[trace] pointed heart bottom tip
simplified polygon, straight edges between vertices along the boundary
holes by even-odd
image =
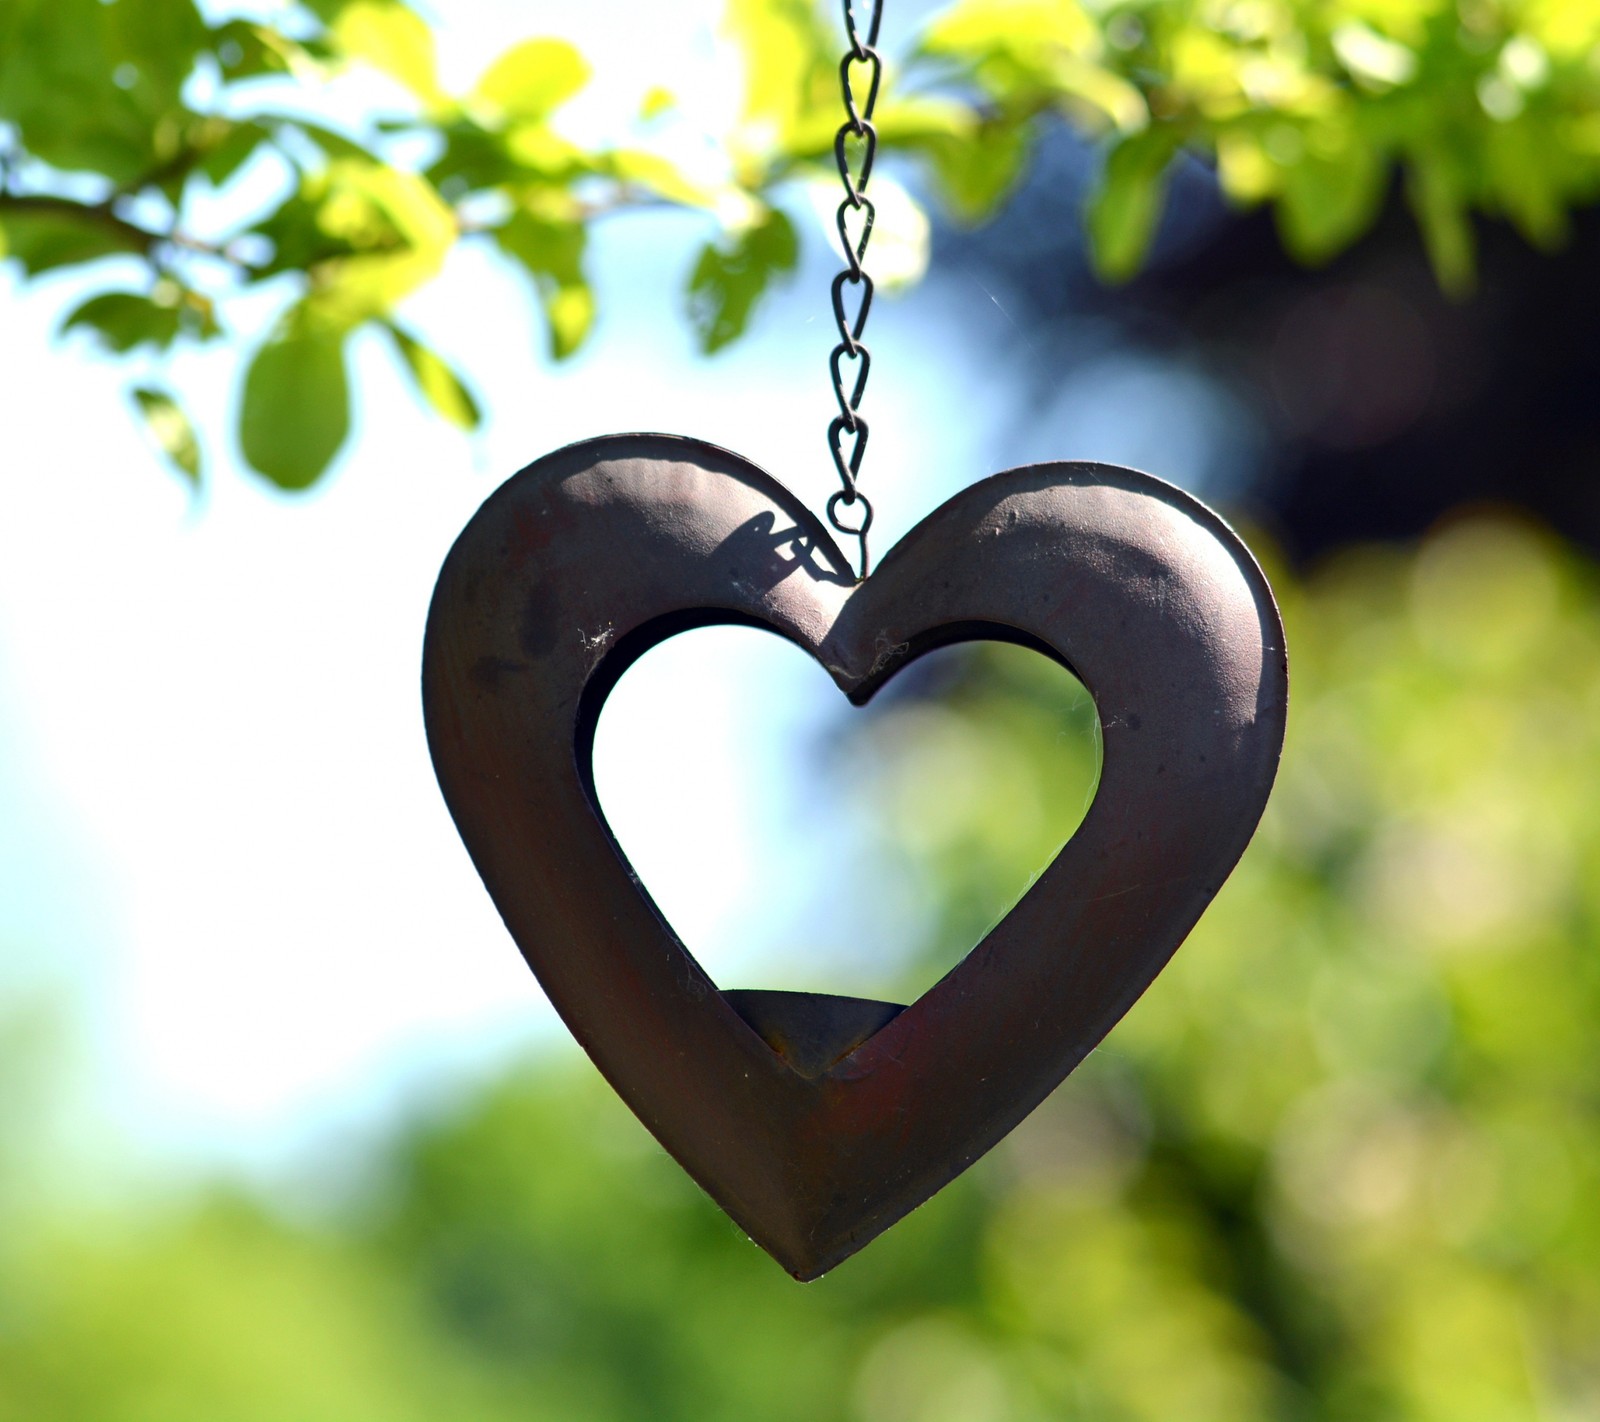
[[[814,1081],[906,1010],[902,1004],[839,995],[785,990],[731,989],[721,994],[738,1014],[796,1074]],[[878,1232],[851,1231],[811,1235],[800,1221],[790,1221],[792,1227],[777,1234],[752,1231],[752,1239],[798,1282],[812,1282],[853,1255]]]
[[[829,1235],[821,1238],[779,1237],[750,1234],[752,1241],[775,1261],[791,1278],[800,1283],[814,1282],[854,1256],[881,1233],[904,1217],[898,1214],[873,1228]]]
[[[815,1081],[907,1009],[899,1003],[886,1003],[875,998],[853,998],[818,992],[783,992],[771,989],[727,989],[722,998],[796,1074]],[[774,1233],[771,1215],[750,1235],[797,1283],[810,1283],[846,1261],[902,1215],[898,1212],[874,1226],[838,1229],[837,1220],[813,1233],[803,1220],[791,1219]]]
[[[841,1222],[840,1200],[827,1207],[813,1198],[810,1218],[797,1218],[791,1208],[782,1224],[770,1213],[766,1215],[759,1230],[743,1225],[752,1240],[798,1283],[814,1282],[856,1255],[878,1237],[928,1201],[940,1186],[936,1183],[921,1190],[915,1204],[901,1202],[867,1212],[845,1209]],[[961,1171],[951,1171],[940,1185]]]

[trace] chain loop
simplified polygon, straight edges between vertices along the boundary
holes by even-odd
[[[875,106],[882,78],[882,60],[875,50],[868,48],[860,54],[848,50],[840,61],[839,72],[843,99],[847,117],[847,127],[858,134],[869,122]],[[858,64],[866,64],[870,72],[866,102],[863,108],[858,109],[852,79],[852,68]]]
[[[870,200],[857,194],[853,205],[850,197],[841,203],[836,216],[836,224],[846,258],[851,265],[845,274],[851,281],[860,281],[864,275],[861,263],[870,239],[875,220],[875,207]],[[860,235],[852,242],[847,227],[847,217],[853,206],[864,213]]]
[[[862,120],[858,133],[849,123],[842,126],[837,133],[834,146],[837,168],[846,190],[846,204],[858,207],[867,201],[862,194],[870,177],[877,150],[877,135],[875,126]],[[846,151],[847,140],[853,136],[864,141],[865,149],[859,177],[854,175]]]
[[[852,495],[849,491],[841,489],[830,496],[826,506],[829,521],[836,530],[861,539],[864,543],[873,519],[872,505],[863,495]],[[862,521],[858,527],[852,527],[841,521],[837,510],[841,504],[847,507],[859,505],[862,511]]]
[[[858,489],[859,471],[870,431],[860,409],[871,366],[871,354],[861,341],[876,288],[863,265],[876,217],[875,206],[866,194],[877,152],[878,134],[872,121],[882,81],[883,63],[876,47],[882,18],[883,0],[842,0],[844,21],[849,45],[839,64],[840,85],[846,119],[834,139],[834,155],[844,194],[836,214],[836,225],[848,266],[832,280],[831,299],[839,340],[830,356],[830,374],[840,413],[828,424],[828,444],[842,487],[829,498],[826,507],[828,521],[837,532],[857,539],[860,547],[860,578],[865,579],[870,570],[867,536],[873,517],[872,505]],[[859,289],[859,302],[852,317],[846,310],[846,285]],[[843,362],[858,363],[853,384],[847,392]],[[852,239],[846,219],[853,213],[860,215],[860,233]],[[857,95],[858,70],[864,65],[867,71],[864,97]],[[840,508],[859,509],[859,523],[841,519]],[[860,166],[853,164],[849,150],[854,140]],[[867,11],[864,31],[856,11]],[[845,451],[845,436],[852,437],[848,456]]]
[[[843,487],[841,491],[846,497],[846,502],[851,503],[865,499],[857,490],[857,477],[869,434],[867,421],[858,413],[853,411],[847,416],[836,416],[828,425],[828,438],[830,450]],[[843,436],[847,431],[853,435],[853,443],[848,461],[843,451]],[[842,527],[835,523],[839,531],[854,534],[855,530]]]
[[[865,60],[867,51],[876,45],[882,18],[883,0],[871,0],[869,25],[865,44],[861,39],[855,15],[855,5],[849,0],[844,0],[844,21],[854,57]]]
[[[835,393],[846,428],[853,432],[860,417],[856,414],[869,374],[871,361],[870,352],[864,345],[856,344],[853,350],[841,343],[831,352],[830,367]],[[859,362],[860,368],[856,374],[853,392],[848,397],[845,392],[841,362],[848,359],[853,363]]]
[[[867,319],[875,289],[872,280],[862,271],[854,272],[847,270],[836,275],[832,284],[832,301],[836,323],[842,345],[851,353],[858,348]],[[860,286],[862,290],[861,301],[853,320],[847,317],[844,304],[844,289],[847,283]]]

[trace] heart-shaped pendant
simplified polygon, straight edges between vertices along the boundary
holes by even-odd
[[[742,458],[692,439],[627,434],[580,443],[541,458],[496,490],[466,527],[443,565],[428,620],[422,684],[429,743],[446,803],[510,933],[575,1037],[656,1138],[744,1229],[798,1279],[817,1277],[917,1206],[999,1141],[1081,1061],[1142,993],[1189,932],[1242,853],[1264,808],[1282,746],[1287,684],[1282,628],[1268,584],[1240,540],[1201,503],[1141,473],[1096,464],[1040,464],[993,476],[959,493],[915,527],[859,585],[827,531],[789,492]],[[1104,736],[1099,790],[1078,831],[1002,922],[962,962],[909,1007],[805,993],[720,992],[666,924],[609,831],[593,791],[592,733],[605,697],[632,661],[677,631],[720,622],[767,628],[808,651],[857,705],[919,654],[959,640],[1021,642],[1067,665],[1092,694]]]

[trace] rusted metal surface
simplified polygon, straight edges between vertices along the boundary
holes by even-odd
[[[536,461],[493,494],[459,537],[441,572],[428,622],[422,683],[429,742],[448,807],[509,931],[571,1031],[646,1126],[736,1221],[798,1279],[818,1276],[909,1212],[1000,1140],[1077,1065],[1138,997],[1186,936],[1243,851],[1263,809],[1281,751],[1287,688],[1283,633],[1269,587],[1243,545],[1216,516],[1179,491],[1134,471],[1094,464],[1041,464],[996,475],[959,493],[910,532],[859,586],[823,525],[780,485],[736,455],[687,438],[627,434],[578,444]],[[814,655],[857,705],[915,657],[941,644],[983,638],[1023,642],[1068,665],[1094,696],[1104,736],[1099,791],[1081,827],[1007,917],[960,964],[907,1008],[808,994],[720,992],[672,932],[611,835],[594,795],[590,752],[600,704],[633,659],[678,630],[720,622],[766,627]]]

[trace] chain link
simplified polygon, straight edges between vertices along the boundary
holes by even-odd
[[[882,80],[882,60],[876,49],[884,0],[869,0],[860,7],[870,13],[863,31],[853,0],[842,0],[848,47],[838,67],[846,120],[835,135],[834,155],[845,195],[838,208],[835,222],[848,266],[834,278],[830,295],[839,338],[828,365],[840,413],[828,425],[828,444],[842,487],[827,500],[826,515],[834,530],[859,541],[861,579],[870,572],[867,536],[874,516],[871,504],[858,488],[858,476],[869,433],[868,422],[859,412],[871,366],[870,353],[862,341],[875,287],[863,264],[875,221],[875,208],[866,193],[877,151],[878,136],[872,120]],[[847,309],[846,288],[856,289],[857,297],[853,316]],[[852,164],[850,149],[853,140],[858,160]],[[841,508],[853,511],[848,520],[841,516]],[[853,384],[845,369],[847,362],[853,369]],[[851,236],[852,221],[859,229]]]

